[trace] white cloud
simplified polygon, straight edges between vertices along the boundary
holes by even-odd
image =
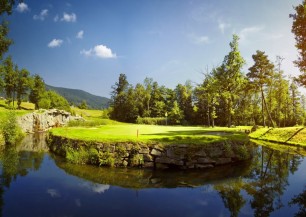
[[[192,43],[197,44],[208,44],[210,41],[208,36],[201,36],[194,34],[190,34],[189,37]]]
[[[62,16],[61,21],[70,22],[76,22],[77,18],[76,14],[74,13],[69,14],[64,12],[63,14],[63,18]]]
[[[241,41],[243,41],[247,40],[248,37],[258,33],[262,31],[265,28],[261,26],[254,26],[252,27],[247,27],[242,29],[238,34],[239,38],[240,36]]]
[[[54,22],[57,22],[59,20],[59,16],[57,14],[54,18]]]
[[[29,11],[29,8],[27,4],[23,2],[22,2],[18,4],[16,10],[21,13],[28,11]]]
[[[81,39],[83,38],[84,32],[83,30],[82,30],[78,32],[76,36],[76,38]]]
[[[33,18],[35,20],[39,20],[44,21],[45,19],[48,15],[48,9],[43,9],[40,13],[39,15],[34,15]]]
[[[96,45],[95,47],[88,50],[82,50],[80,53],[86,56],[95,56],[101,58],[115,58],[117,57],[115,53],[112,52],[112,50],[104,45],[100,44],[102,45]]]
[[[222,22],[220,19],[218,22],[218,27],[222,34],[224,34],[225,30],[226,29],[232,26],[228,23]]]
[[[50,43],[49,41],[48,47],[51,48],[60,47],[62,45],[63,41],[64,40],[58,39],[53,39]]]

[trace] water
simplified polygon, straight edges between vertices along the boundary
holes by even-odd
[[[282,151],[273,150],[262,146],[258,146],[254,159],[243,164],[226,166],[208,170],[182,171],[159,171],[132,169],[120,169],[100,168],[89,166],[68,164],[60,158],[41,150],[46,150],[43,138],[29,137],[18,149],[2,150],[0,156],[0,216],[6,217],[10,216],[48,216],[52,217],[63,216],[151,216],[186,216],[190,217],[203,216],[306,216],[306,159],[295,150],[286,148]]]

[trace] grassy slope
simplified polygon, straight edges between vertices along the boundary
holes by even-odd
[[[274,142],[278,142],[286,144],[295,145],[306,146],[306,128],[298,127],[288,127],[284,128],[262,128],[250,134],[250,138],[257,139]]]

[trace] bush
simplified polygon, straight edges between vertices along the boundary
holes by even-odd
[[[1,127],[2,133],[5,143],[10,145],[15,144],[20,141],[23,137],[24,135],[22,132],[22,131],[17,122],[16,114],[13,110],[9,110],[3,122]]]
[[[166,118],[162,117],[157,117],[153,118],[149,117],[138,117],[136,121],[137,124],[153,125],[166,125]]]
[[[89,160],[89,153],[87,151],[82,148],[81,148],[78,150],[74,150],[73,148],[69,147],[66,150],[66,159],[70,162],[76,164],[86,164]]]

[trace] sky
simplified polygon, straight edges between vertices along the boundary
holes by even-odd
[[[289,77],[299,75],[299,71],[292,62],[297,58],[298,53],[295,47],[294,36],[291,32],[292,20],[288,15],[294,12],[293,6],[300,4],[303,0],[161,0],[51,0],[25,0],[15,6],[12,15],[7,18],[10,24],[10,31],[9,36],[14,42],[6,55],[12,55],[14,62],[21,68],[26,68],[33,74],[40,74],[46,83],[53,86],[77,89],[81,89],[96,95],[109,97],[113,86],[118,80],[120,73],[126,74],[129,84],[136,85],[148,77],[169,88],[174,88],[179,83],[183,84],[189,79],[194,85],[202,83],[204,77],[203,73],[221,64],[224,58],[230,51],[229,44],[234,33],[240,36],[239,49],[246,62],[244,73],[253,65],[252,55],[258,50],[265,51],[271,61],[275,63],[277,55],[283,57],[282,68]]]

